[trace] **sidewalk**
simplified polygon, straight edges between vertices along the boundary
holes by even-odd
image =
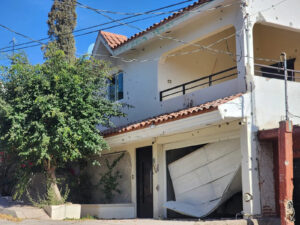
[[[22,202],[16,202],[12,201],[11,197],[4,197],[0,196],[0,214],[7,214],[17,218],[28,219],[49,219],[49,217],[45,212],[43,209],[38,208],[22,204]]]

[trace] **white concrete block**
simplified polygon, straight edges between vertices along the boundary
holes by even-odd
[[[65,204],[63,205],[57,205],[45,206],[44,209],[51,219],[55,220],[72,219],[79,219],[81,214],[81,205],[79,204]]]
[[[56,220],[61,220],[65,219],[65,206],[63,205],[48,205],[50,206],[45,206],[44,209],[51,219]]]
[[[81,211],[81,205],[79,204],[65,204],[65,218],[70,219],[80,219]]]

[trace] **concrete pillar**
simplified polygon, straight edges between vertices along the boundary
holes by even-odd
[[[242,164],[242,177],[243,207],[244,217],[249,218],[261,215],[261,203],[260,199],[259,178],[258,170],[257,151],[257,145],[258,143],[256,138],[256,134],[253,130],[251,120],[246,118],[244,124],[241,128],[241,142]]]
[[[158,219],[164,217],[164,210],[163,206],[165,197],[164,194],[165,194],[164,185],[164,177],[163,164],[165,159],[163,150],[162,145],[155,142],[153,145],[153,210],[154,208],[153,213],[154,218]]]
[[[247,12],[249,7],[245,4],[241,4],[240,10],[237,16],[235,27],[236,31],[236,60],[237,64],[238,76],[239,90],[242,92],[249,91],[251,87],[251,83],[253,79],[254,73],[254,52],[253,47],[254,49],[253,38],[253,27],[254,23],[251,20],[250,16]]]
[[[293,193],[293,139],[292,134],[293,130],[293,126],[291,121],[281,121],[280,126],[278,132],[278,142],[279,176],[279,203],[280,211],[281,225],[294,225],[293,218],[293,209],[292,207]]]
[[[128,147],[128,151],[130,155],[131,161],[131,201],[135,206],[135,218],[137,215],[137,204],[136,187],[136,149],[134,147],[130,147],[129,149]]]
[[[239,90],[249,92],[250,99],[243,103],[244,110],[249,105],[250,112],[246,114],[243,114],[244,119],[241,131],[241,142],[242,164],[242,176],[243,198],[243,209],[245,218],[261,215],[261,207],[260,194],[259,181],[257,151],[258,150],[257,129],[255,122],[255,116],[256,112],[253,89],[254,68],[253,29],[254,21],[251,21],[251,17],[249,13],[249,1],[242,1],[240,11],[237,16],[235,27],[236,31],[236,54],[237,66],[239,74],[238,78],[239,86]]]

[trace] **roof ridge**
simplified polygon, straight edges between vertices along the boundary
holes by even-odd
[[[101,33],[105,33],[113,35],[122,36],[125,38],[129,38],[127,36],[122,34],[110,32],[102,30],[100,30]]]

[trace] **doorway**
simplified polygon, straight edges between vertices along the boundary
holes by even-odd
[[[152,146],[146,146],[148,147],[137,148],[136,151],[136,155],[137,187],[137,217],[140,218],[153,218],[153,184],[152,161]]]

